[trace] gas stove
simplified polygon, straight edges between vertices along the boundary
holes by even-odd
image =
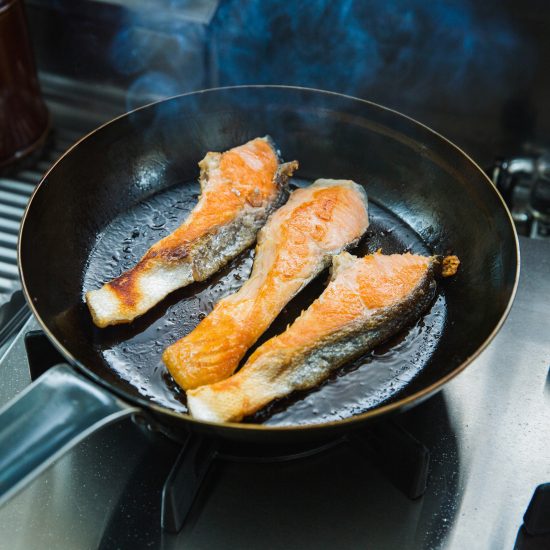
[[[27,0],[43,94],[53,117],[53,132],[43,151],[2,175],[0,185],[0,407],[24,389],[32,379],[60,360],[25,307],[17,276],[15,242],[22,210],[40,176],[69,145],[88,131],[124,111],[163,96],[218,85],[271,81],[330,88],[378,101],[418,118],[453,139],[485,167],[503,153],[489,175],[508,201],[521,236],[522,272],[517,297],[506,324],[482,355],[437,395],[408,412],[341,440],[330,441],[324,446],[266,455],[261,449],[220,448],[196,437],[177,443],[129,419],[107,427],[77,445],[0,510],[0,550],[182,548],[321,548],[541,550],[550,548],[550,325],[550,210],[548,196],[548,147],[524,148],[526,138],[541,141],[550,133],[549,117],[544,118],[549,76],[542,62],[535,94],[514,90],[515,82],[528,83],[528,76],[513,73],[485,87],[486,103],[479,97],[480,70],[490,79],[505,73],[488,62],[448,63],[449,44],[443,42],[441,61],[464,76],[462,89],[454,80],[431,82],[436,67],[421,74],[413,94],[402,94],[409,81],[396,79],[396,66],[404,74],[416,74],[419,67],[428,67],[421,48],[410,60],[395,56],[398,41],[412,39],[412,49],[426,44],[404,28],[386,44],[377,78],[340,78],[348,66],[333,59],[337,71],[310,71],[305,82],[283,55],[268,68],[282,74],[247,72],[254,61],[247,55],[240,60],[233,27],[221,28],[215,18],[220,2],[208,0],[181,3],[186,17],[174,18],[170,9],[179,2],[166,2],[152,15],[143,2],[112,0],[62,2]],[[533,20],[523,17],[531,12],[504,1],[495,12],[513,12],[543,53],[548,37],[542,5]],[[261,26],[250,26],[246,46],[253,51],[266,33]],[[417,1],[416,11],[429,20],[444,8],[426,11]],[[542,114],[536,127],[532,103],[539,96]],[[277,34],[292,27],[290,19],[277,18]],[[497,54],[509,67],[529,66],[528,61],[511,62],[509,56]],[[221,14],[242,21],[235,3]],[[476,20],[467,10],[458,27]],[[339,89],[342,82],[357,84],[355,89]],[[303,42],[311,36],[298,25]]]
[[[209,442],[193,438],[178,444],[128,419],[106,428],[78,445],[0,510],[0,548],[18,549],[159,548],[195,548],[254,547],[260,539],[266,548],[358,547],[418,549],[513,548],[520,550],[550,547],[548,498],[550,475],[550,428],[547,421],[550,410],[550,281],[547,277],[550,260],[550,244],[538,230],[535,239],[521,238],[522,274],[517,298],[509,318],[491,346],[470,367],[439,394],[410,411],[343,440],[330,441],[320,447],[266,455],[261,449],[213,448]],[[43,87],[56,130],[42,153],[0,179],[0,185],[10,186],[10,194],[0,194],[14,206],[14,191],[20,191],[22,205],[42,172],[73,140],[125,108],[113,98],[88,97],[85,110],[79,95],[84,91],[70,81],[44,76]],[[0,306],[0,337],[4,342],[0,349],[0,406],[9,401],[42,372],[61,360],[26,309],[14,276]],[[514,174],[514,198],[516,223],[522,223],[521,207],[531,216],[530,235],[534,218],[529,200],[540,175],[538,156],[532,155],[516,173],[517,159],[500,163],[493,180],[506,195],[504,185]],[[21,211],[10,210],[13,220],[11,233],[15,235]]]
[[[183,447],[129,420],[103,429],[73,449],[0,510],[1,547],[13,549],[162,548],[247,548],[261,544],[267,548],[337,547],[341,548],[414,549],[514,548],[519,550],[550,548],[548,488],[550,480],[550,342],[547,337],[550,332],[550,242],[521,238],[522,274],[518,294],[508,320],[490,346],[470,367],[430,400],[384,424],[319,449],[307,449],[298,455],[264,456],[244,453],[241,449],[209,449],[207,442],[187,441]],[[38,372],[57,361],[31,317],[0,360],[3,383],[0,389],[0,406],[24,388]],[[179,512],[189,509],[185,518]]]

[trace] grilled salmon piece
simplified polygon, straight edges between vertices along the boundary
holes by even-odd
[[[173,291],[197,281],[203,281],[220,269],[255,241],[258,231],[265,223],[270,213],[281,205],[287,197],[287,181],[299,164],[295,161],[282,165],[272,140],[268,136],[252,140],[245,144],[223,153],[209,152],[199,164],[201,171],[200,175],[201,195],[198,203],[180,227],[151,247],[135,267],[98,289],[86,293],[86,300],[94,322],[98,327],[129,322],[146,312]]]
[[[334,258],[331,279],[323,294],[283,333],[267,341],[254,352],[239,372],[224,381],[198,388],[187,392],[188,405],[192,415],[203,420],[220,422],[237,421],[259,410],[273,400],[287,395],[296,390],[306,390],[319,384],[341,365],[373,348],[419,317],[433,299],[436,285],[434,276],[440,268],[438,258],[407,254],[384,255],[377,253],[359,259],[345,252]]]
[[[269,326],[285,305],[318,274],[331,263],[331,257],[359,240],[368,227],[367,196],[362,187],[349,180],[317,180],[312,186],[294,191],[286,205],[274,213],[259,233],[253,269],[250,277],[238,292],[221,300],[207,317],[189,334],[166,349],[162,358],[176,382],[186,390],[225,379],[234,373],[246,352]]]

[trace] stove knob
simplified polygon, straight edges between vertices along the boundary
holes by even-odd
[[[537,164],[537,169],[539,177],[550,180],[550,154],[545,154],[538,159]]]
[[[540,157],[537,162],[536,171],[536,179],[531,191],[530,200],[530,204],[534,217],[545,222],[550,222],[550,156],[546,155]]]
[[[528,534],[532,536],[536,536],[550,534],[550,483],[546,483],[538,486],[535,491],[524,517],[524,526]]]
[[[535,171],[535,159],[531,157],[513,157],[515,158],[503,159],[496,162],[492,170],[492,181],[500,192],[510,208],[514,207],[514,195],[516,187],[521,186],[530,187]]]

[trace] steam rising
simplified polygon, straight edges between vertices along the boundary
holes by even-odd
[[[163,97],[215,85],[251,84],[255,83],[300,85],[333,90],[393,104],[413,101],[428,104],[452,105],[454,109],[481,110],[492,102],[510,96],[520,84],[531,78],[530,50],[525,41],[496,8],[490,11],[485,3],[479,7],[468,1],[426,0],[344,0],[340,1],[324,0],[285,2],[278,0],[227,0],[221,2],[213,18],[188,20],[180,16],[188,3],[174,0],[164,6],[167,14],[162,25],[156,21],[152,29],[147,17],[135,13],[129,16],[111,46],[113,65],[120,73],[136,76],[128,95],[128,107],[134,107],[144,96]]]

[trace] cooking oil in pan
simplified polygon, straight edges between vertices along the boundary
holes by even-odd
[[[218,300],[237,291],[249,275],[252,267],[254,251],[249,249],[206,282],[194,284],[173,293],[145,315],[128,325],[93,330],[94,344],[103,361],[122,378],[132,384],[142,395],[159,404],[183,412],[187,411],[184,392],[177,387],[162,364],[161,355],[167,346],[188,333],[209,313]],[[247,420],[272,425],[304,424],[332,421],[363,412],[395,397],[429,362],[445,326],[446,309],[444,293],[440,292],[430,310],[416,323],[389,341],[357,360],[342,368],[318,388],[274,403]],[[151,245],[178,227],[196,203],[199,193],[198,184],[186,184],[176,186],[148,198],[112,221],[99,236],[90,256],[83,283],[83,292],[97,288],[134,265]],[[401,253],[407,251],[429,255],[431,251],[416,233],[402,221],[369,197],[370,229],[357,247],[349,252],[362,256],[380,249],[385,253]],[[328,275],[325,271],[289,303],[256,345],[281,332],[323,291]],[[294,186],[304,186],[310,182],[293,180]]]

